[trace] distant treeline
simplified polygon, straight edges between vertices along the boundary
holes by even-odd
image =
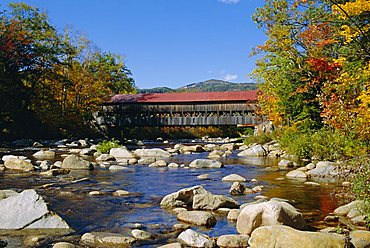
[[[73,135],[80,136],[90,134],[91,130],[92,113],[105,97],[115,93],[130,93],[135,92],[134,81],[131,77],[131,73],[125,65],[121,56],[113,53],[102,52],[95,48],[87,38],[67,28],[61,33],[49,23],[48,16],[37,8],[21,3],[11,3],[7,9],[0,10],[0,139],[7,139],[23,137],[40,137],[45,136],[51,138],[50,134],[59,135]]]

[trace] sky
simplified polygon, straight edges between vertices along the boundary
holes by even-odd
[[[136,85],[140,88],[166,87],[177,88],[192,83],[200,82],[210,79],[219,79],[234,82],[253,82],[248,76],[253,70],[256,58],[250,56],[252,48],[263,43],[265,37],[262,31],[258,29],[252,19],[252,15],[256,8],[263,4],[263,0],[23,0],[23,2],[39,8],[47,13],[51,23],[61,31],[67,26],[71,26],[74,30],[83,34],[104,52],[113,52],[124,56],[126,65],[131,71]],[[0,0],[2,8],[10,2],[20,2],[17,0]]]

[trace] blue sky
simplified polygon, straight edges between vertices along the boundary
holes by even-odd
[[[111,51],[124,56],[126,64],[133,74],[136,84],[140,88],[147,88],[163,86],[175,88],[191,83],[199,82],[209,79],[223,79],[234,82],[250,82],[248,75],[253,69],[256,58],[249,57],[252,48],[259,44],[263,43],[264,35],[256,26],[251,18],[255,8],[263,4],[262,0],[23,0],[23,2],[38,7],[49,15],[51,23],[61,30],[68,25],[87,36],[93,43],[103,51]],[[2,7],[8,3],[13,1],[6,0],[2,2]]]

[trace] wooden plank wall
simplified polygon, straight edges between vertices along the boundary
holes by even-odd
[[[110,105],[102,106],[100,111],[96,113],[95,120],[99,125],[118,126],[201,126],[224,125],[256,125],[262,122],[261,118],[255,115],[255,111],[258,106],[256,102],[237,102],[223,103],[177,104],[130,104]]]

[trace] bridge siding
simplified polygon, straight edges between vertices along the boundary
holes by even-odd
[[[261,123],[262,119],[254,114],[258,104],[254,101],[242,102],[216,102],[188,103],[184,104],[174,103],[143,103],[109,104],[101,107],[101,111],[95,117],[96,122],[100,125],[117,126],[121,127],[128,126],[207,126],[230,125],[256,125]]]

